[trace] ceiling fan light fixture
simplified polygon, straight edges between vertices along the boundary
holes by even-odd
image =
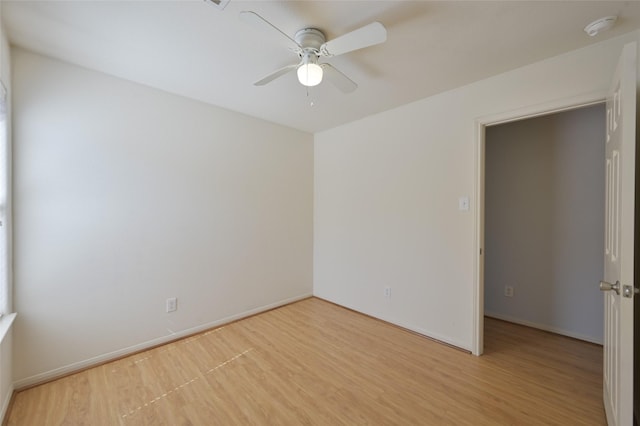
[[[299,66],[297,70],[298,80],[302,85],[310,87],[318,85],[322,81],[323,75],[323,71],[321,66],[315,63],[307,63]]]
[[[294,52],[300,59],[297,63],[293,63],[275,71],[254,83],[255,86],[263,86],[295,69],[297,73],[299,83],[307,87],[315,86],[321,83],[326,74],[326,79],[344,93],[351,93],[359,86],[328,62],[318,63],[318,57],[333,57],[385,42],[387,38],[387,32],[384,26],[379,22],[374,22],[342,35],[332,40],[327,41],[323,32],[316,28],[306,27],[296,32],[293,39],[284,32],[256,13],[251,11],[243,11],[239,15],[240,19],[260,29],[273,35],[277,34],[281,42],[287,44],[290,51]]]

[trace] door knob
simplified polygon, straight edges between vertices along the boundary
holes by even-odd
[[[620,282],[618,281],[614,284],[604,281],[600,281],[599,288],[602,291],[608,291],[612,290],[616,292],[616,294],[620,295]]]
[[[622,291],[623,297],[628,298],[633,298],[634,293],[635,294],[640,294],[640,289],[634,287],[630,285],[624,285],[622,289]]]

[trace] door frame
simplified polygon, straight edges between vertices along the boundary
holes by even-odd
[[[489,126],[501,124],[567,111],[605,102],[607,91],[601,90],[567,98],[553,100],[545,103],[526,106],[503,112],[478,117],[475,121],[475,138],[474,149],[475,179],[474,195],[475,205],[474,228],[474,289],[472,310],[473,314],[473,327],[472,354],[478,356],[482,355],[484,347],[484,244],[485,224],[484,220],[485,200],[485,129]],[[597,283],[594,282],[594,290]]]

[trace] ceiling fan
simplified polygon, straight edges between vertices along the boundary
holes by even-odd
[[[327,62],[319,63],[319,58],[336,56],[385,42],[387,37],[387,32],[384,26],[378,22],[374,22],[327,42],[325,36],[320,30],[313,28],[305,28],[296,32],[294,39],[253,11],[242,11],[240,15],[240,19],[258,28],[273,34],[278,34],[281,40],[285,41],[291,51],[298,55],[299,61],[275,71],[253,84],[257,86],[262,86],[296,69],[300,84],[307,86],[316,86],[322,81],[324,77],[344,93],[349,93],[357,89],[357,84],[337,69]]]

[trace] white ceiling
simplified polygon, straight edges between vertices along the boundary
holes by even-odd
[[[223,11],[201,0],[159,1],[150,0],[86,1],[54,1],[1,0],[2,14],[11,43],[47,55],[85,67],[260,118],[310,132],[320,131],[552,56],[640,28],[640,2],[600,1],[444,1],[254,1],[232,0]],[[345,95],[326,81],[307,91],[291,73],[261,88],[251,84],[274,70],[296,61],[296,57],[280,44],[280,40],[258,31],[237,18],[241,10],[255,11],[292,37],[302,27],[317,27],[331,39],[376,20],[384,24],[389,34],[385,43],[328,60],[360,86],[355,92]],[[588,22],[607,15],[619,15],[618,23],[613,30],[592,39],[581,30]]]

